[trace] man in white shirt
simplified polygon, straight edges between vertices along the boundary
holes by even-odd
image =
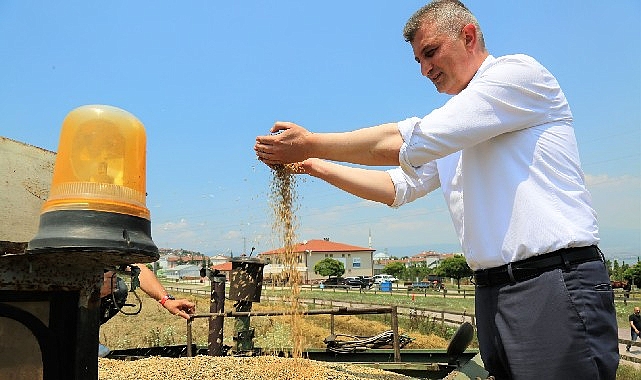
[[[487,53],[479,23],[465,6],[456,0],[434,1],[414,13],[405,26],[404,37],[411,45],[422,74],[432,81],[438,92],[454,95],[444,105],[425,116],[348,132],[315,134],[293,123],[278,122],[271,128],[273,135],[256,137],[255,151],[259,159],[269,165],[293,163],[292,170],[314,176],[355,195],[397,207],[441,187],[468,263],[475,272],[477,329],[482,358],[489,373],[497,379],[568,378],[614,379],[618,363],[617,330],[612,291],[602,255],[598,248],[598,227],[580,165],[569,105],[555,78],[533,58],[521,54],[495,58]],[[372,166],[393,165],[398,168],[384,171],[342,165],[322,159]]]

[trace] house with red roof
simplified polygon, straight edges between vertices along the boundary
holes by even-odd
[[[180,265],[187,264],[192,264],[201,266],[206,265],[209,261],[209,257],[204,255],[196,254],[197,255],[192,254],[188,255],[170,255],[165,257],[166,264],[165,269],[172,269]]]
[[[313,283],[327,278],[314,273],[314,266],[320,261],[326,258],[332,258],[343,263],[345,270],[344,277],[355,276],[373,276],[373,258],[374,248],[362,247],[331,241],[327,238],[316,240],[309,240],[296,244],[290,249],[290,255],[294,258],[296,269],[299,273],[303,283]],[[286,249],[284,247],[275,250],[259,253],[259,257],[266,262],[263,273],[265,278],[279,279],[293,264],[286,263]]]

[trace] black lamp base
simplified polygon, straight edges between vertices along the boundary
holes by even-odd
[[[146,263],[155,261],[159,259],[158,249],[151,238],[151,222],[147,219],[124,214],[85,210],[60,210],[41,213],[38,234],[29,242],[25,253],[32,254],[58,253],[66,254],[70,260],[77,255],[89,256],[94,260],[108,264]]]

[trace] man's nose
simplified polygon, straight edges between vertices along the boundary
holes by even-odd
[[[426,77],[429,77],[432,67],[432,65],[428,63],[423,61],[422,63],[421,61],[421,74]]]

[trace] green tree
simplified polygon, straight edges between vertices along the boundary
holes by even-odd
[[[414,281],[417,279],[421,281],[430,274],[430,270],[424,262],[418,262],[420,263],[413,264],[408,267],[405,272],[408,280]]]
[[[615,259],[612,264],[611,277],[612,278],[619,281],[623,280],[623,270],[622,272],[621,267],[619,264],[618,260]]]
[[[405,264],[401,262],[391,262],[386,265],[383,269],[383,273],[385,273],[393,276],[400,279],[404,278],[404,274],[406,269]]]
[[[314,268],[314,272],[322,276],[326,276],[330,277],[335,275],[336,277],[341,276],[345,273],[345,268],[342,262],[339,261],[332,258],[326,258],[315,264]]]
[[[614,272],[614,268],[612,263],[609,259],[605,259],[605,264],[607,271],[608,269],[608,273],[610,277],[611,279],[612,277]]]
[[[623,261],[619,270],[619,275],[621,280],[625,279],[625,273],[630,267],[630,265],[625,263],[625,261]]]
[[[454,255],[453,257],[444,259],[435,270],[435,274],[439,276],[446,277],[455,278],[457,281],[457,286],[460,290],[460,279],[462,278],[471,276],[473,272],[468,265],[463,255]]]
[[[632,284],[636,285],[638,288],[640,284],[641,286],[641,263],[638,263],[633,266],[631,266],[624,271],[623,277],[627,280],[632,282]]]

